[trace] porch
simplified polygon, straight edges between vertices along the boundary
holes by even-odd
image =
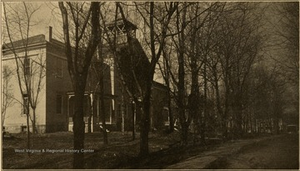
[[[101,112],[100,97],[98,93],[85,93],[84,98],[84,103],[83,108],[84,112],[85,132],[97,132],[101,130],[102,121],[101,118]],[[115,100],[116,96],[110,95],[106,95],[105,94],[104,99],[105,121],[107,128],[111,130],[115,129],[116,125],[116,116],[117,114],[115,108]],[[68,98],[68,127],[68,131],[73,132],[73,114],[75,111],[75,99],[74,92],[69,92],[68,94],[67,92]]]

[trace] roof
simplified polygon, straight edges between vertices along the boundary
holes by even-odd
[[[107,26],[108,29],[111,30],[114,28],[115,24],[119,27],[125,24],[125,29],[129,29],[136,30],[137,28],[137,26],[133,24],[133,23],[126,19],[125,18],[125,23],[124,20],[122,18],[118,18],[116,21],[116,22],[109,23]]]
[[[24,47],[25,44],[28,43],[27,45],[29,46],[30,45],[42,43],[45,43],[46,42],[45,35],[41,34],[39,35],[34,36],[27,38],[29,39],[18,40],[13,42],[11,45],[11,43],[3,45],[2,48],[2,50],[10,49],[8,48],[12,47],[12,45],[13,43],[14,48],[19,48]],[[28,42],[25,41],[28,40]]]
[[[168,90],[167,86],[159,82],[153,80],[153,83],[152,81],[153,88],[162,89],[166,91]]]
[[[19,40],[15,41],[12,43],[9,43],[2,45],[2,53],[5,54],[9,54],[13,52],[11,52],[12,46],[12,44],[13,44],[15,50],[19,51],[23,51],[21,50],[24,49],[24,45],[26,42],[26,40],[28,40],[27,44],[28,50],[37,48],[45,46],[47,43],[55,46],[58,48],[64,48],[65,46],[65,44],[64,43],[60,41],[55,39],[51,39],[50,41],[46,40],[45,36],[44,34],[40,34],[35,36],[30,37],[27,39]],[[4,58],[4,55],[3,56]]]

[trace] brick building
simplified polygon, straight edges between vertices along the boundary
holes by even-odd
[[[63,43],[52,38],[51,31],[47,41],[45,35],[39,35],[28,38],[28,57],[29,61],[24,61],[24,48],[20,40],[13,43],[16,50],[19,61],[26,63],[26,67],[32,71],[34,70],[43,72],[43,77],[40,77],[41,81],[39,92],[38,102],[36,110],[36,124],[39,132],[72,131],[73,122],[72,121],[72,115],[74,111],[74,95],[67,67],[67,60],[65,54]],[[134,123],[138,128],[139,118],[139,108],[130,98],[124,89],[112,57],[108,50],[104,50],[103,55],[105,56],[104,85],[105,112],[106,123],[109,130],[122,131],[131,130]],[[96,54],[93,59],[87,84],[86,89],[84,108],[85,113],[84,117],[86,132],[89,130],[92,132],[100,130],[100,116],[99,93],[97,89],[97,80],[98,58]],[[16,73],[14,74],[9,84],[14,100],[6,110],[4,125],[7,131],[13,133],[21,132],[26,130],[26,114],[24,114],[24,102],[27,96],[26,94],[21,94]],[[168,119],[166,104],[167,90],[165,86],[157,82],[153,82],[153,91],[151,113],[151,126],[157,129],[162,128]],[[17,68],[14,55],[8,46],[3,46],[2,51],[2,68],[7,68],[13,71]],[[36,83],[40,75],[31,73],[32,86],[37,88]],[[32,111],[30,113],[32,117]]]

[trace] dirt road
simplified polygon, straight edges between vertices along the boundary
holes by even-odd
[[[210,151],[205,152],[197,156],[188,159],[184,161],[167,167],[171,169],[177,168],[186,169],[198,169],[202,168],[229,169],[233,168],[240,169],[254,169],[258,168],[273,169],[277,168],[280,169],[295,169],[299,168],[299,143],[298,134],[285,134],[281,135],[249,140],[241,140],[228,142],[221,145],[215,149]]]

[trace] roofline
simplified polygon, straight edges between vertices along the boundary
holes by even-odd
[[[30,48],[43,45],[46,45],[46,41],[44,42],[31,44],[26,47],[28,48]],[[2,47],[2,52],[5,53],[5,52],[9,52],[13,53],[11,49],[10,48],[4,49]],[[17,46],[19,47],[14,47],[16,51],[17,50],[24,49],[25,47],[26,46]]]
[[[46,43],[38,43],[40,44],[35,44],[34,46],[30,46],[26,47],[28,48],[28,51],[33,50],[39,49],[46,48]],[[5,56],[9,55],[14,54],[14,52],[12,50],[8,49],[4,50],[2,48],[2,56],[1,60],[11,59]],[[15,53],[16,53],[24,52],[24,48],[17,48],[16,50],[15,48]]]
[[[46,46],[48,43],[53,45],[57,45],[63,47],[64,49],[65,44],[62,42],[58,40],[52,38],[52,39],[48,41],[48,40],[45,39],[37,43],[28,44],[27,49],[28,47],[28,50],[36,49],[38,48],[42,48],[46,47]],[[4,49],[4,45],[3,44],[1,48],[3,56],[10,54],[13,54],[14,53],[11,48],[12,48],[12,47]],[[16,46],[18,47],[14,47],[14,49],[17,53],[20,52],[24,51],[25,46]],[[35,37],[40,35],[35,35],[37,36],[28,37],[30,38]],[[12,42],[14,43],[18,41],[19,41],[19,40]],[[2,58],[3,60],[3,57]]]

